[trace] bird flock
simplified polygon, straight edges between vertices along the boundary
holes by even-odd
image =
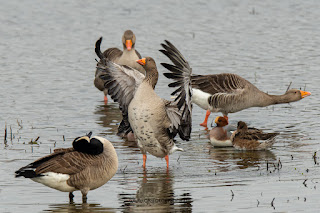
[[[166,40],[161,44],[162,48],[160,52],[170,59],[173,64],[161,63],[169,72],[163,74],[172,81],[168,86],[175,89],[173,93],[174,99],[167,100],[159,97],[154,90],[157,84],[159,75],[155,60],[151,57],[142,57],[135,47],[136,41],[136,35],[130,30],[126,30],[122,37],[123,50],[116,48],[109,48],[102,53],[101,49],[102,37],[96,41],[95,51],[99,59],[96,69],[94,83],[95,87],[104,93],[104,102],[108,103],[108,95],[118,104],[122,115],[122,120],[118,127],[117,135],[136,142],[143,156],[143,169],[146,170],[147,153],[160,158],[165,158],[168,172],[169,168],[169,155],[177,151],[185,151],[174,143],[174,138],[178,135],[183,140],[189,141],[191,137],[192,125],[192,113],[193,103],[206,111],[205,121],[199,125],[207,128],[210,112],[221,112],[222,116],[215,117],[215,127],[209,131],[209,139],[214,147],[225,147],[230,146],[236,149],[257,151],[271,148],[278,133],[266,133],[261,130],[247,126],[245,122],[239,121],[236,127],[230,127],[228,115],[251,107],[263,107],[276,104],[288,103],[298,101],[310,95],[310,92],[294,89],[289,89],[282,95],[270,95],[261,91],[247,80],[235,74],[226,73],[207,75],[201,75],[193,74],[188,62],[176,47],[170,42]],[[118,168],[118,159],[117,154],[111,142],[104,138],[95,136],[91,133],[75,138],[71,148],[63,148],[55,149],[54,153],[43,157],[21,168],[15,172],[15,177],[25,177],[60,191],[69,192],[69,201],[73,202],[73,191],[81,190],[83,204],[87,201],[88,191],[96,189],[108,182],[115,174]]]

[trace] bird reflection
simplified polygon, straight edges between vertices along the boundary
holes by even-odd
[[[87,203],[79,204],[72,203],[74,204],[65,203],[61,204],[55,204],[49,205],[50,209],[45,212],[68,213],[80,212],[81,213],[96,212],[113,213],[118,211],[115,209],[102,207],[100,204],[91,204]]]
[[[245,169],[251,167],[257,166],[262,162],[274,160],[276,160],[276,157],[273,152],[269,150],[261,151],[240,151],[236,150],[232,147],[226,148],[217,148],[211,147],[209,151],[210,158],[214,159],[215,160],[223,162],[232,160],[231,162],[237,163],[235,164],[238,165],[240,169]]]
[[[95,110],[94,114],[100,115],[100,116],[97,121],[98,124],[108,129],[110,133],[116,134],[117,132],[118,127],[118,123],[121,122],[122,118],[121,112],[120,112],[118,104],[114,103],[110,103],[112,104],[104,105],[100,105],[96,106],[96,110]]]
[[[174,195],[173,182],[173,178],[172,174],[169,170],[167,173],[156,173],[148,174],[144,173],[141,182],[140,187],[135,194],[119,194],[120,199],[123,203],[123,212],[141,211],[146,212],[150,211],[163,212],[174,212],[179,211],[188,212],[192,210],[192,199],[190,193],[184,193],[179,196]]]
[[[98,105],[95,110],[94,114],[100,115],[100,116],[96,122],[100,125],[107,128],[105,134],[107,135],[109,134],[116,135],[118,131],[118,126],[121,121],[122,121],[122,117],[121,113],[119,109],[119,105],[116,103],[111,103],[107,105]],[[124,138],[124,146],[132,147],[134,148],[138,148],[137,144],[134,140],[130,139],[129,141],[127,137]]]

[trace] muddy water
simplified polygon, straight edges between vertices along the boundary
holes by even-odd
[[[131,1],[114,3],[106,1],[30,1],[1,1],[0,13],[1,33],[0,48],[0,89],[0,112],[1,142],[4,136],[5,125],[7,129],[7,144],[1,143],[0,156],[1,173],[0,182],[0,212],[120,212],[143,211],[166,212],[173,211],[216,212],[237,211],[246,212],[269,211],[293,212],[297,211],[315,212],[319,207],[319,158],[311,157],[319,148],[319,100],[320,64],[319,59],[320,35],[320,2],[316,1],[163,1]],[[273,149],[266,152],[240,152],[229,148],[219,149],[212,148],[206,137],[206,131],[198,125],[204,117],[205,111],[194,105],[192,141],[187,142],[177,139],[177,144],[186,151],[170,155],[170,171],[166,172],[165,161],[148,155],[147,171],[143,172],[141,155],[135,143],[125,141],[115,135],[118,124],[121,120],[117,105],[111,102],[105,107],[103,103],[103,95],[93,87],[95,64],[94,43],[100,36],[104,36],[102,47],[120,46],[120,37],[125,29],[132,29],[137,37],[136,47],[143,56],[153,56],[158,63],[168,61],[158,50],[163,39],[171,40],[188,59],[195,74],[208,74],[226,72],[236,73],[249,80],[262,90],[274,94],[282,94],[290,81],[295,88],[305,87],[313,95],[295,103],[263,108],[254,108],[230,115],[230,121],[236,123],[239,119],[248,122],[251,126],[281,133]],[[75,204],[68,204],[68,195],[43,186],[30,180],[14,178],[14,171],[40,157],[48,154],[56,147],[70,147],[74,138],[90,131],[113,142],[119,157],[119,170],[112,180],[99,189],[89,192],[88,204],[82,205],[80,192],[75,193]],[[168,98],[171,90],[167,89],[168,81],[161,73],[156,90],[161,97]],[[165,72],[159,64],[159,73]]]

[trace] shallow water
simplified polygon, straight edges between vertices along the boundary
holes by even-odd
[[[316,1],[163,1],[131,1],[121,2],[95,1],[13,1],[1,1],[0,14],[0,66],[1,89],[0,98],[0,125],[3,129],[0,135],[3,140],[5,125],[7,129],[7,144],[1,143],[0,156],[1,173],[0,182],[0,202],[1,212],[119,212],[143,211],[166,212],[172,211],[217,212],[235,211],[246,212],[268,211],[287,212],[315,212],[319,207],[319,158],[311,157],[319,148],[319,101],[320,63],[319,56],[320,36],[320,2]],[[187,142],[177,139],[177,145],[186,151],[170,155],[170,171],[166,172],[165,161],[149,155],[145,174],[142,168],[142,156],[135,143],[127,142],[115,135],[121,117],[116,103],[103,104],[103,95],[93,85],[95,66],[94,44],[99,37],[103,36],[102,48],[120,46],[121,36],[125,29],[132,29],[137,37],[136,49],[144,56],[152,56],[157,61],[160,74],[166,71],[159,64],[168,60],[158,50],[163,39],[168,39],[176,45],[189,61],[195,74],[207,74],[229,72],[238,74],[255,84],[259,89],[274,94],[284,93],[290,81],[294,88],[305,88],[313,94],[299,102],[263,108],[252,108],[228,116],[232,123],[242,120],[257,128],[281,133],[272,149],[266,152],[239,152],[230,148],[214,149],[208,141],[205,129],[199,126],[206,112],[194,105],[192,140]],[[59,147],[70,147],[73,139],[90,131],[109,139],[115,147],[119,157],[119,171],[106,185],[88,193],[88,204],[81,204],[81,193],[75,192],[75,204],[68,204],[68,195],[26,179],[14,179],[14,171]],[[161,74],[155,91],[163,98],[169,98],[171,90],[167,86],[170,81]],[[31,143],[39,136],[38,141]]]

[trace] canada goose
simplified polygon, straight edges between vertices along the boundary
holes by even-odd
[[[125,66],[120,66],[105,58],[101,53],[97,53],[102,63],[98,63],[98,70],[105,73],[100,77],[106,81],[105,86],[108,90],[108,93],[114,101],[119,102],[119,104],[124,116],[122,123],[122,127],[127,133],[132,128],[139,147],[143,155],[143,167],[145,168],[147,152],[157,157],[165,158],[167,163],[167,168],[169,168],[169,159],[168,155],[176,151],[182,151],[182,149],[177,147],[172,139],[177,133],[184,140],[189,140],[191,131],[191,92],[190,81],[191,69],[179,52],[174,52],[173,46],[168,41],[163,46],[169,54],[177,54],[176,66],[166,64],[163,66],[170,66],[175,68],[174,77],[175,85],[180,87],[176,90],[177,98],[173,101],[168,101],[161,98],[155,93],[154,89],[158,79],[158,73],[155,61],[150,56],[136,61],[147,71],[145,77],[135,69]]]
[[[263,107],[276,104],[295,102],[310,95],[312,93],[295,89],[289,89],[282,95],[270,95],[261,91],[247,80],[235,74],[225,73],[220,74],[210,75],[196,75],[191,77],[192,81],[192,85],[193,97],[192,101],[200,107],[207,110],[205,121],[199,125],[207,126],[207,122],[210,112],[221,112],[228,120],[228,113],[233,113],[252,107]]]
[[[230,131],[228,132],[225,127],[228,125],[228,122],[226,118],[221,116],[219,116],[215,118],[216,127],[212,128],[209,133],[209,138],[212,145],[216,147],[229,147],[233,146],[231,141],[230,138],[231,134]]]
[[[109,48],[103,52],[103,56],[116,63],[122,65],[126,65],[131,67],[135,69],[144,74],[145,74],[145,69],[144,71],[143,67],[136,63],[136,60],[141,59],[141,57],[140,53],[136,50],[135,51],[135,46],[136,38],[134,33],[130,30],[126,30],[123,35],[122,37],[123,51],[117,48]],[[107,91],[105,87],[104,89],[104,81],[99,77],[101,74],[97,68],[95,75],[94,84],[99,90],[104,92],[105,97],[104,98],[106,104],[107,102]],[[95,51],[100,51],[100,46],[102,41],[102,37],[98,40]],[[99,50],[96,49],[99,48]]]
[[[248,130],[247,124],[243,121],[239,121],[237,126],[237,130],[233,132],[233,133],[230,138],[234,147],[235,148],[241,150],[265,150],[269,148],[274,144],[275,140],[275,137],[280,133],[265,133],[260,130]],[[260,143],[259,141],[265,141]]]
[[[82,194],[82,199],[84,203],[87,201],[87,195],[88,191],[98,188],[108,182],[116,173],[118,166],[118,160],[116,152],[112,144],[108,140],[98,136],[95,136],[90,139],[92,133],[91,132],[87,135],[74,139],[72,148],[65,148],[55,149],[53,153],[47,156],[41,158],[16,171],[14,176],[18,177],[22,176],[43,184],[49,187],[65,192],[69,192],[69,198],[71,203],[73,200],[73,191],[80,190]]]

